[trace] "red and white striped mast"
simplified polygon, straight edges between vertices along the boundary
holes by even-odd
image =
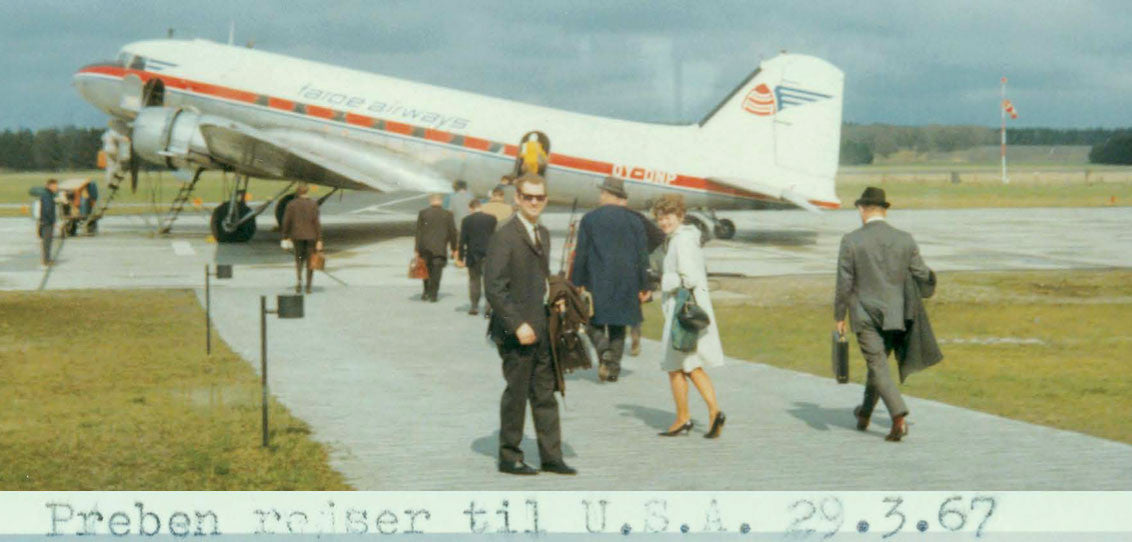
[[[1001,179],[1003,184],[1010,183],[1007,177],[1006,162],[1006,138],[1005,134],[1006,108],[1005,88],[1007,79],[1004,75],[1001,79],[1001,100],[1000,104],[1001,124],[1000,134],[1001,146],[1000,154],[1001,156]]]

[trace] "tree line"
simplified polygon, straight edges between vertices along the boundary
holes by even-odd
[[[1000,129],[981,126],[946,125],[907,126],[876,124],[867,125],[847,123],[843,125],[841,143],[841,164],[870,164],[877,156],[886,157],[900,150],[910,150],[918,152],[947,152],[963,150],[979,146],[1000,144]],[[1113,162],[1114,157],[1125,156],[1127,160],[1132,160],[1132,148],[1128,145],[1127,140],[1132,128],[1110,129],[1096,128],[1078,129],[1031,128],[1007,128],[1007,145],[1091,145],[1090,161],[1094,163],[1132,163],[1128,162]]]
[[[34,131],[24,128],[15,130],[7,129],[0,133],[0,169],[23,171],[51,171],[93,169],[97,167],[97,154],[101,147],[101,135],[104,130],[100,128],[83,128],[71,126],[60,128],[45,128]]]
[[[979,126],[944,125],[908,126],[845,123],[842,130],[841,164],[870,164],[878,156],[885,157],[899,150],[912,150],[918,152],[948,152],[999,143],[998,129]],[[93,169],[97,167],[97,154],[100,148],[102,128],[60,127],[43,128],[35,131],[25,128],[0,131],[0,170],[29,171],[52,171]],[[1007,130],[1007,140],[1009,145],[1091,145],[1090,163],[1132,164],[1132,128],[1116,129],[1089,128],[1084,129],[1016,128]]]

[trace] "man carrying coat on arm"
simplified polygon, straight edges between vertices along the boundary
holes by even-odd
[[[908,340],[918,341],[912,352],[932,352],[932,359],[916,360],[917,365],[935,363],[941,358],[918,299],[908,299],[934,290],[935,276],[922,260],[917,246],[911,235],[888,224],[886,218],[888,204],[883,189],[869,186],[855,203],[864,226],[842,237],[839,251],[834,316],[837,331],[843,335],[847,332],[846,312],[867,365],[867,378],[862,405],[854,409],[858,430],[865,430],[878,399],[883,400],[892,420],[891,432],[885,438],[889,441],[899,441],[909,433],[906,418],[908,410],[887,365],[888,354],[896,348],[899,356],[909,352]]]
[[[590,292],[593,298],[594,310],[590,333],[598,350],[600,361],[598,375],[602,381],[616,382],[620,372],[620,363],[624,352],[626,329],[642,322],[641,303],[648,297],[647,276],[648,260],[646,231],[640,216],[625,207],[624,202],[627,198],[623,180],[608,176],[600,187],[599,206],[582,217],[578,230],[576,252],[570,277],[574,284]]]
[[[548,230],[537,221],[547,202],[547,190],[545,179],[529,173],[517,181],[516,202],[520,211],[496,231],[489,242],[484,271],[486,297],[493,310],[488,331],[499,350],[506,385],[501,401],[498,470],[507,474],[530,475],[540,472],[526,464],[520,447],[525,421],[526,406],[529,399],[536,433],[542,471],[572,475],[577,471],[566,465],[562,458],[559,413],[554,391],[556,381],[549,341],[547,305],[550,249]]]

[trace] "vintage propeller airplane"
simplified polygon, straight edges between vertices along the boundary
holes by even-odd
[[[210,223],[219,242],[245,242],[256,233],[255,218],[275,202],[277,218],[291,197],[289,185],[253,210],[243,200],[249,178],[303,181],[335,188],[389,192],[446,192],[456,178],[465,180],[473,193],[484,195],[506,174],[517,170],[522,139],[536,130],[548,152],[546,173],[553,202],[597,205],[597,186],[606,175],[624,178],[631,192],[630,205],[642,207],[665,193],[681,193],[718,237],[729,238],[736,232],[733,222],[715,217],[715,209],[838,208],[833,182],[838,162],[844,74],[826,61],[806,55],[782,54],[765,61],[699,123],[684,125],[642,123],[573,113],[387,77],[203,39],[137,41],[123,47],[116,61],[86,65],[73,76],[81,97],[109,115],[114,138],[128,138],[130,173],[135,187],[138,158],[188,173],[192,181],[182,190],[190,192],[204,169],[220,169],[239,175],[228,199],[215,208]]]

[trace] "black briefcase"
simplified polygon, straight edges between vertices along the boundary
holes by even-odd
[[[849,382],[848,345],[849,347],[848,338],[834,330],[832,333],[832,350],[831,355],[833,372],[836,379],[839,384],[843,384]]]

